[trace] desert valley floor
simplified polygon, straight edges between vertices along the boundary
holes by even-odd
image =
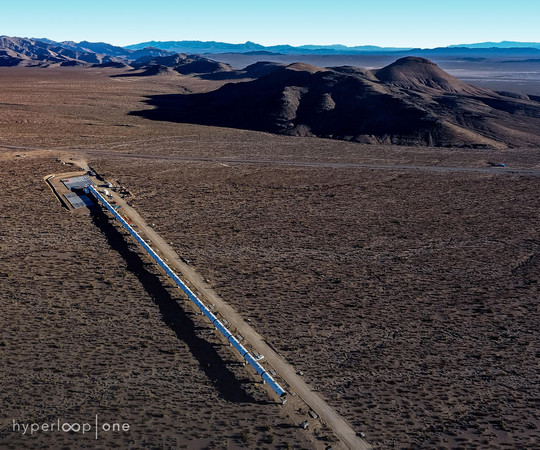
[[[68,171],[57,159],[69,162],[85,159],[97,172],[124,185],[133,193],[132,206],[283,356],[374,448],[533,448],[540,440],[540,415],[538,411],[538,280],[540,272],[539,186],[540,148],[488,149],[380,146],[322,139],[280,136],[258,132],[151,120],[129,113],[150,108],[144,100],[151,95],[209,91],[223,83],[186,76],[122,77],[122,69],[43,68],[1,68],[0,73],[0,304],[0,448],[103,448],[104,442],[68,433],[26,436],[13,432],[13,420],[43,422],[58,417],[81,421],[99,414],[107,419],[131,423],[130,432],[102,437],[111,448],[340,448],[340,443],[326,426],[297,427],[308,411],[286,411],[260,387],[199,316],[195,316],[172,287],[111,218],[66,211],[43,180],[48,174]],[[492,168],[489,162],[504,162],[506,167]]]

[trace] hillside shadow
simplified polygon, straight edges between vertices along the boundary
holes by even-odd
[[[425,129],[427,135],[436,125],[436,121],[421,107],[416,107],[404,102],[400,98],[378,93],[363,98],[361,102],[349,101],[350,96],[347,88],[345,93],[337,92],[338,105],[328,110],[321,106],[322,92],[309,93],[298,100],[293,92],[287,100],[291,103],[297,101],[299,105],[294,113],[290,112],[283,96],[283,88],[275,85],[265,86],[253,81],[244,83],[240,86],[233,84],[225,85],[217,91],[195,94],[171,94],[147,96],[144,101],[151,109],[133,111],[128,114],[156,121],[163,121],[240,129],[299,136],[311,136],[330,137],[341,139],[358,135],[389,136],[387,135],[411,136],[411,143],[424,139],[420,134],[419,130]]]
[[[147,96],[143,103],[154,108],[142,110],[132,111],[129,115],[139,116],[151,120],[202,125],[243,129],[258,131],[277,131],[266,118],[271,105],[246,105],[243,100],[236,101],[227,97],[222,99],[217,99],[214,92],[195,94],[171,94]]]
[[[154,67],[148,67],[134,68],[127,72],[119,74],[110,75],[110,78],[139,77],[152,77],[164,73],[175,74],[179,76],[186,75],[174,70],[173,68],[169,68],[156,66]],[[203,80],[220,81],[247,80],[251,79],[242,72],[234,71],[232,72],[220,72],[204,74],[192,74]]]
[[[92,215],[92,220],[105,236],[111,248],[117,252],[126,261],[128,270],[137,277],[144,289],[151,297],[159,309],[165,324],[174,331],[178,339],[186,343],[191,353],[197,360],[201,369],[211,383],[225,400],[236,403],[254,403],[265,404],[265,401],[257,401],[243,389],[242,384],[253,382],[245,378],[241,380],[237,379],[234,373],[226,366],[227,362],[218,354],[214,345],[198,336],[196,331],[201,328],[196,326],[189,316],[165,288],[159,277],[146,269],[147,264],[136,251],[132,250],[124,235],[116,228],[103,211],[99,210]]]
[[[131,111],[129,114],[138,116],[153,120],[223,127],[279,133],[285,131],[290,127],[289,120],[293,115],[283,111],[283,91],[288,86],[309,86],[312,74],[301,72],[279,70],[271,77],[264,77],[238,82],[227,83],[216,90],[204,93],[188,94],[171,94],[147,96],[144,102],[153,109]],[[216,79],[240,76],[242,78],[256,75],[252,68],[249,74],[240,72],[230,72],[207,75],[208,79]],[[256,70],[261,75],[274,69],[262,67]]]

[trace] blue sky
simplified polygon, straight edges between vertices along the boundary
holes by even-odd
[[[507,40],[540,42],[540,0],[493,1],[477,0],[455,0],[451,2],[391,0],[322,1],[318,0],[227,1],[205,0],[186,2],[182,0],[127,1],[123,0],[89,0],[85,2],[58,0],[27,0],[22,3],[13,1],[3,2],[0,20],[0,34],[25,37],[47,37],[54,40],[103,41],[118,45],[124,45],[153,40],[211,40],[240,43],[250,40],[264,45],[283,44],[299,45],[310,44],[379,45],[383,46],[432,47],[453,44]]]

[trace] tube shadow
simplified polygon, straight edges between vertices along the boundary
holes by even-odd
[[[178,338],[186,343],[190,351],[197,360],[202,370],[224,399],[231,402],[240,403],[268,403],[256,400],[242,388],[242,384],[253,381],[244,379],[240,380],[235,377],[234,373],[227,368],[225,362],[217,352],[215,346],[198,336],[196,332],[199,329],[163,285],[158,276],[147,270],[147,263],[134,251],[130,247],[124,236],[111,222],[109,218],[103,211],[99,210],[92,215],[92,221],[106,237],[109,244],[127,263],[127,269],[136,276],[145,290],[152,298],[154,302],[159,308],[164,322],[174,331]]]

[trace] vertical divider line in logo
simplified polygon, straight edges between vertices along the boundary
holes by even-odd
[[[98,438],[98,416],[96,413],[95,420],[95,440],[99,439]]]

